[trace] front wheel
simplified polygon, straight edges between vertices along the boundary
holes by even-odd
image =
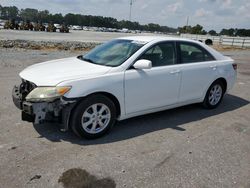
[[[217,80],[219,81],[215,81],[209,88],[206,94],[205,98],[203,102],[203,105],[205,108],[212,109],[216,108],[221,102],[225,92],[224,84],[221,81]]]
[[[105,134],[111,129],[115,122],[116,116],[116,109],[114,104],[110,99],[103,95],[93,95],[88,97],[79,103],[79,104],[73,112],[73,114],[71,124],[72,129],[75,134],[81,137],[86,137],[84,138],[92,139],[97,138]]]

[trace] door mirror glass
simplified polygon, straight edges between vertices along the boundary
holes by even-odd
[[[152,67],[152,62],[150,60],[142,59],[137,61],[136,61],[134,65],[132,66],[136,69],[151,69]]]

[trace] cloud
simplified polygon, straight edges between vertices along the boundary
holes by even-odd
[[[219,16],[223,16],[221,17],[225,16],[223,17],[228,16],[226,17],[231,16],[235,15],[235,13],[234,9],[228,8],[222,8],[220,9],[215,11],[215,14]]]
[[[209,2],[213,3],[216,2],[221,3],[222,2],[224,4],[228,4],[229,5],[233,2],[230,0],[197,0],[200,2]]]
[[[223,7],[228,7],[232,4],[232,0],[198,0],[198,2],[203,3],[213,3],[222,4]]]
[[[178,2],[171,4],[167,6],[167,10],[170,12],[175,13],[180,9],[183,7],[183,3],[181,2]]]
[[[209,11],[207,11],[203,8],[199,8],[201,9],[196,10],[195,15],[195,17],[205,17],[211,15],[211,12]]]
[[[232,3],[232,1],[230,0],[223,0],[224,7],[225,6],[230,6]]]
[[[109,4],[113,4],[117,3],[118,4],[128,2],[125,0],[118,0],[120,1],[114,0],[90,0],[91,3],[99,4],[99,3],[103,4],[101,3]]]
[[[241,6],[240,6],[236,12],[236,14],[242,18],[250,19],[250,11],[249,13],[250,7],[250,2],[249,2],[245,4]]]

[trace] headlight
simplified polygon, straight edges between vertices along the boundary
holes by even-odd
[[[37,102],[48,101],[50,102],[58,98],[68,92],[71,88],[70,86],[65,86],[63,87],[38,87],[34,89],[26,96],[26,100],[32,102]]]

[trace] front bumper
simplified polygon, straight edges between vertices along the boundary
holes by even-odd
[[[61,97],[60,99],[57,99],[52,102],[29,102],[25,100],[25,96],[26,97],[28,93],[24,93],[22,90],[22,85],[17,85],[13,87],[12,95],[13,101],[16,107],[20,109],[22,112],[22,120],[25,121],[32,122],[36,124],[40,124],[45,122],[47,121],[51,121],[59,123],[60,125],[61,130],[65,131],[68,130],[71,112],[76,103],[76,101],[74,98],[73,100]]]

